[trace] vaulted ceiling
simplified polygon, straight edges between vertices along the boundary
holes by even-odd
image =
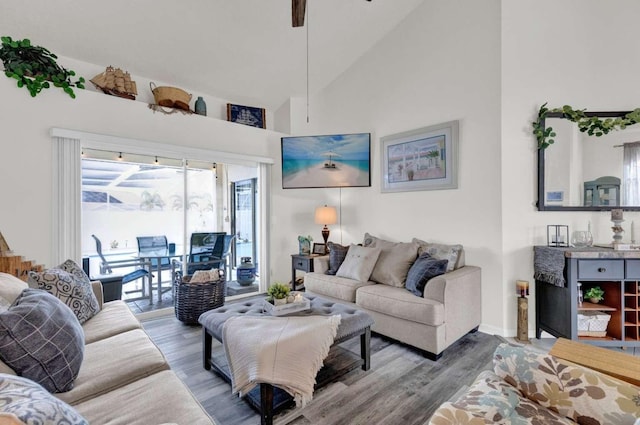
[[[126,70],[133,74],[222,98],[237,103],[276,109],[291,97],[305,97],[307,90],[307,40],[308,36],[309,90],[311,94],[323,89],[394,28],[424,0],[307,0],[305,27],[292,28],[291,0],[108,0],[24,0],[0,2],[0,33],[17,39],[28,38],[35,44],[46,47],[56,54],[103,66],[112,65]]]

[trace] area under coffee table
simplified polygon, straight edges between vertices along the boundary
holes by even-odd
[[[336,354],[337,344],[360,335],[360,357],[345,367],[334,368],[328,360],[318,374],[316,378],[316,388],[333,381],[343,374],[359,366],[365,371],[370,369],[370,328],[374,321],[367,313],[351,306],[338,303],[316,296],[304,294],[310,301],[311,305],[309,310],[292,314],[297,316],[314,315],[332,316],[337,314],[341,316],[341,321],[329,357],[348,356],[347,350]],[[204,313],[199,320],[203,327],[203,365],[206,370],[215,369],[226,381],[231,382],[230,374],[224,353],[222,349],[212,353],[212,338],[222,342],[222,329],[226,320],[231,317],[240,315],[265,316],[262,298],[230,304]],[[283,408],[292,405],[293,399],[289,394],[269,384],[260,384],[259,388],[255,388],[246,395],[245,399],[261,413],[261,424],[272,424],[273,415]]]

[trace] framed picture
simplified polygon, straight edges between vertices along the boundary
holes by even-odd
[[[459,121],[453,121],[387,136],[381,138],[382,178],[381,192],[387,192],[448,189],[457,189],[458,143]]]
[[[550,191],[546,193],[546,201],[549,202],[562,202],[564,198],[563,193],[564,195],[563,191]]]
[[[261,108],[231,104],[227,103],[227,121],[238,123],[260,128],[266,128],[265,119],[265,109]]]
[[[314,243],[313,246],[312,254],[317,254],[324,255],[326,251],[326,245],[323,243]]]
[[[366,187],[371,186],[370,175],[370,133],[358,133],[356,134],[342,134],[310,136],[282,137],[282,189],[347,187]]]

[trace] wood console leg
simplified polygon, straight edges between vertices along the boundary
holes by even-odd
[[[202,353],[203,355],[203,365],[204,369],[209,370],[211,369],[211,365],[212,343],[212,337],[207,331],[205,327],[202,327],[203,331],[203,345],[202,343],[203,349]]]
[[[368,371],[370,368],[370,342],[371,334],[370,327],[367,327],[364,333],[360,335],[361,345],[361,357],[363,361],[362,368],[363,370]]]
[[[261,383],[260,385],[261,425],[273,425],[273,392],[274,388],[271,384]]]

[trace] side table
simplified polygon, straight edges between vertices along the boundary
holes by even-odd
[[[314,272],[314,258],[320,256],[315,254],[307,255],[296,254],[292,254],[292,290],[296,291],[296,270],[307,272]]]

